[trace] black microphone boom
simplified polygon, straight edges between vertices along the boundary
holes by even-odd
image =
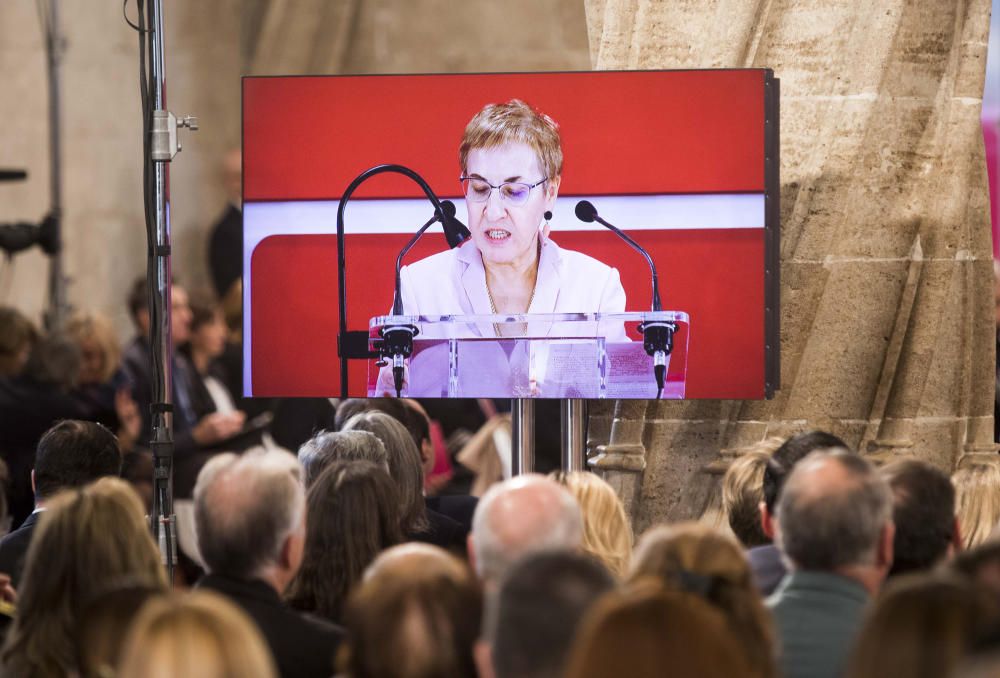
[[[657,385],[657,400],[661,397],[665,383],[667,359],[673,348],[673,335],[676,330],[676,324],[668,321],[648,321],[640,324],[639,329],[643,334],[644,349],[654,362],[654,375]],[[658,274],[652,258],[644,248],[621,230],[600,217],[595,207],[589,201],[583,200],[577,203],[575,210],[576,217],[586,223],[598,222],[613,232],[645,258],[650,268],[652,280],[652,312],[662,311],[658,282]]]
[[[650,255],[634,240],[621,230],[600,217],[595,207],[589,201],[583,200],[577,203],[575,210],[576,217],[586,223],[597,222],[609,229],[645,258],[651,271],[652,281],[652,311],[658,311],[662,310],[659,290],[657,269]]]

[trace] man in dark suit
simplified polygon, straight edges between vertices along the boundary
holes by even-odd
[[[299,462],[285,452],[251,452],[240,457],[229,453],[218,455],[206,464],[199,476],[194,493],[196,530],[199,551],[208,573],[196,586],[220,593],[239,605],[255,622],[268,643],[283,678],[330,677],[334,671],[334,657],[344,634],[340,628],[324,620],[292,610],[283,603],[281,596],[301,566],[305,537],[306,506]]]
[[[177,357],[174,351],[172,355],[172,377],[173,432],[175,461],[175,491],[179,497],[190,497],[198,471],[211,454],[211,447],[241,432],[246,417],[242,412],[201,414],[195,408],[192,397],[193,379],[186,361]],[[125,349],[122,360],[123,371],[130,382],[132,394],[143,420],[139,440],[141,445],[148,446],[152,431],[152,418],[150,407],[153,395],[153,374],[148,286],[144,277],[134,283],[128,298],[129,309],[137,330],[137,336]],[[188,341],[192,316],[186,291],[180,285],[172,284],[171,289],[171,337],[174,348]]]
[[[92,422],[65,419],[52,427],[40,438],[36,451],[34,468],[31,474],[36,508],[20,527],[0,540],[0,572],[9,574],[15,589],[21,578],[24,561],[40,513],[45,510],[46,501],[61,490],[83,486],[103,476],[118,476],[121,470],[122,458],[116,437],[102,425]]]

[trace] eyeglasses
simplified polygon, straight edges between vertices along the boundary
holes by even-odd
[[[493,190],[497,189],[502,200],[512,205],[523,205],[527,200],[532,189],[545,183],[548,177],[536,183],[532,184],[517,182],[504,182],[497,187],[480,178],[470,177],[460,177],[465,197],[473,202],[487,202]]]

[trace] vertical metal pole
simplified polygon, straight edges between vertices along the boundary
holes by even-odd
[[[61,244],[50,256],[48,287],[48,308],[45,315],[45,325],[51,331],[61,328],[66,320],[65,315],[67,304],[61,245],[62,234],[61,127],[61,66],[64,46],[59,23],[58,0],[49,0],[47,33],[45,37],[48,80],[48,100],[51,204],[50,213],[55,222],[56,231],[54,241]]]
[[[150,315],[158,321],[151,329],[151,350],[156,354],[163,369],[162,378],[154,381],[153,403],[172,404],[171,277],[169,203],[169,161],[151,161],[153,165],[154,179],[155,244],[154,249],[155,268],[152,301],[159,312]],[[172,583],[176,549],[176,538],[172,503],[173,415],[167,406],[163,411],[153,411],[154,493],[152,522],[155,536],[160,546],[169,578]],[[166,110],[166,96],[162,0],[150,0],[149,6],[152,79],[152,106],[154,110]]]
[[[530,398],[512,399],[512,476],[533,472],[534,467],[534,439],[535,417],[535,402]]]
[[[586,401],[582,399],[563,399],[560,404],[561,410],[561,441],[562,461],[561,466],[563,471],[579,471],[584,469],[585,465],[586,433]]]

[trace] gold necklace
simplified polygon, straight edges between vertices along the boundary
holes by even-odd
[[[487,292],[492,314],[495,315],[498,313],[497,309],[488,281],[486,281]],[[529,310],[532,303],[537,285],[537,274],[536,276],[536,282],[532,289],[525,314]],[[499,323],[493,323],[494,330],[496,337],[501,337],[500,327]],[[527,329],[525,326],[524,330],[526,333]]]

